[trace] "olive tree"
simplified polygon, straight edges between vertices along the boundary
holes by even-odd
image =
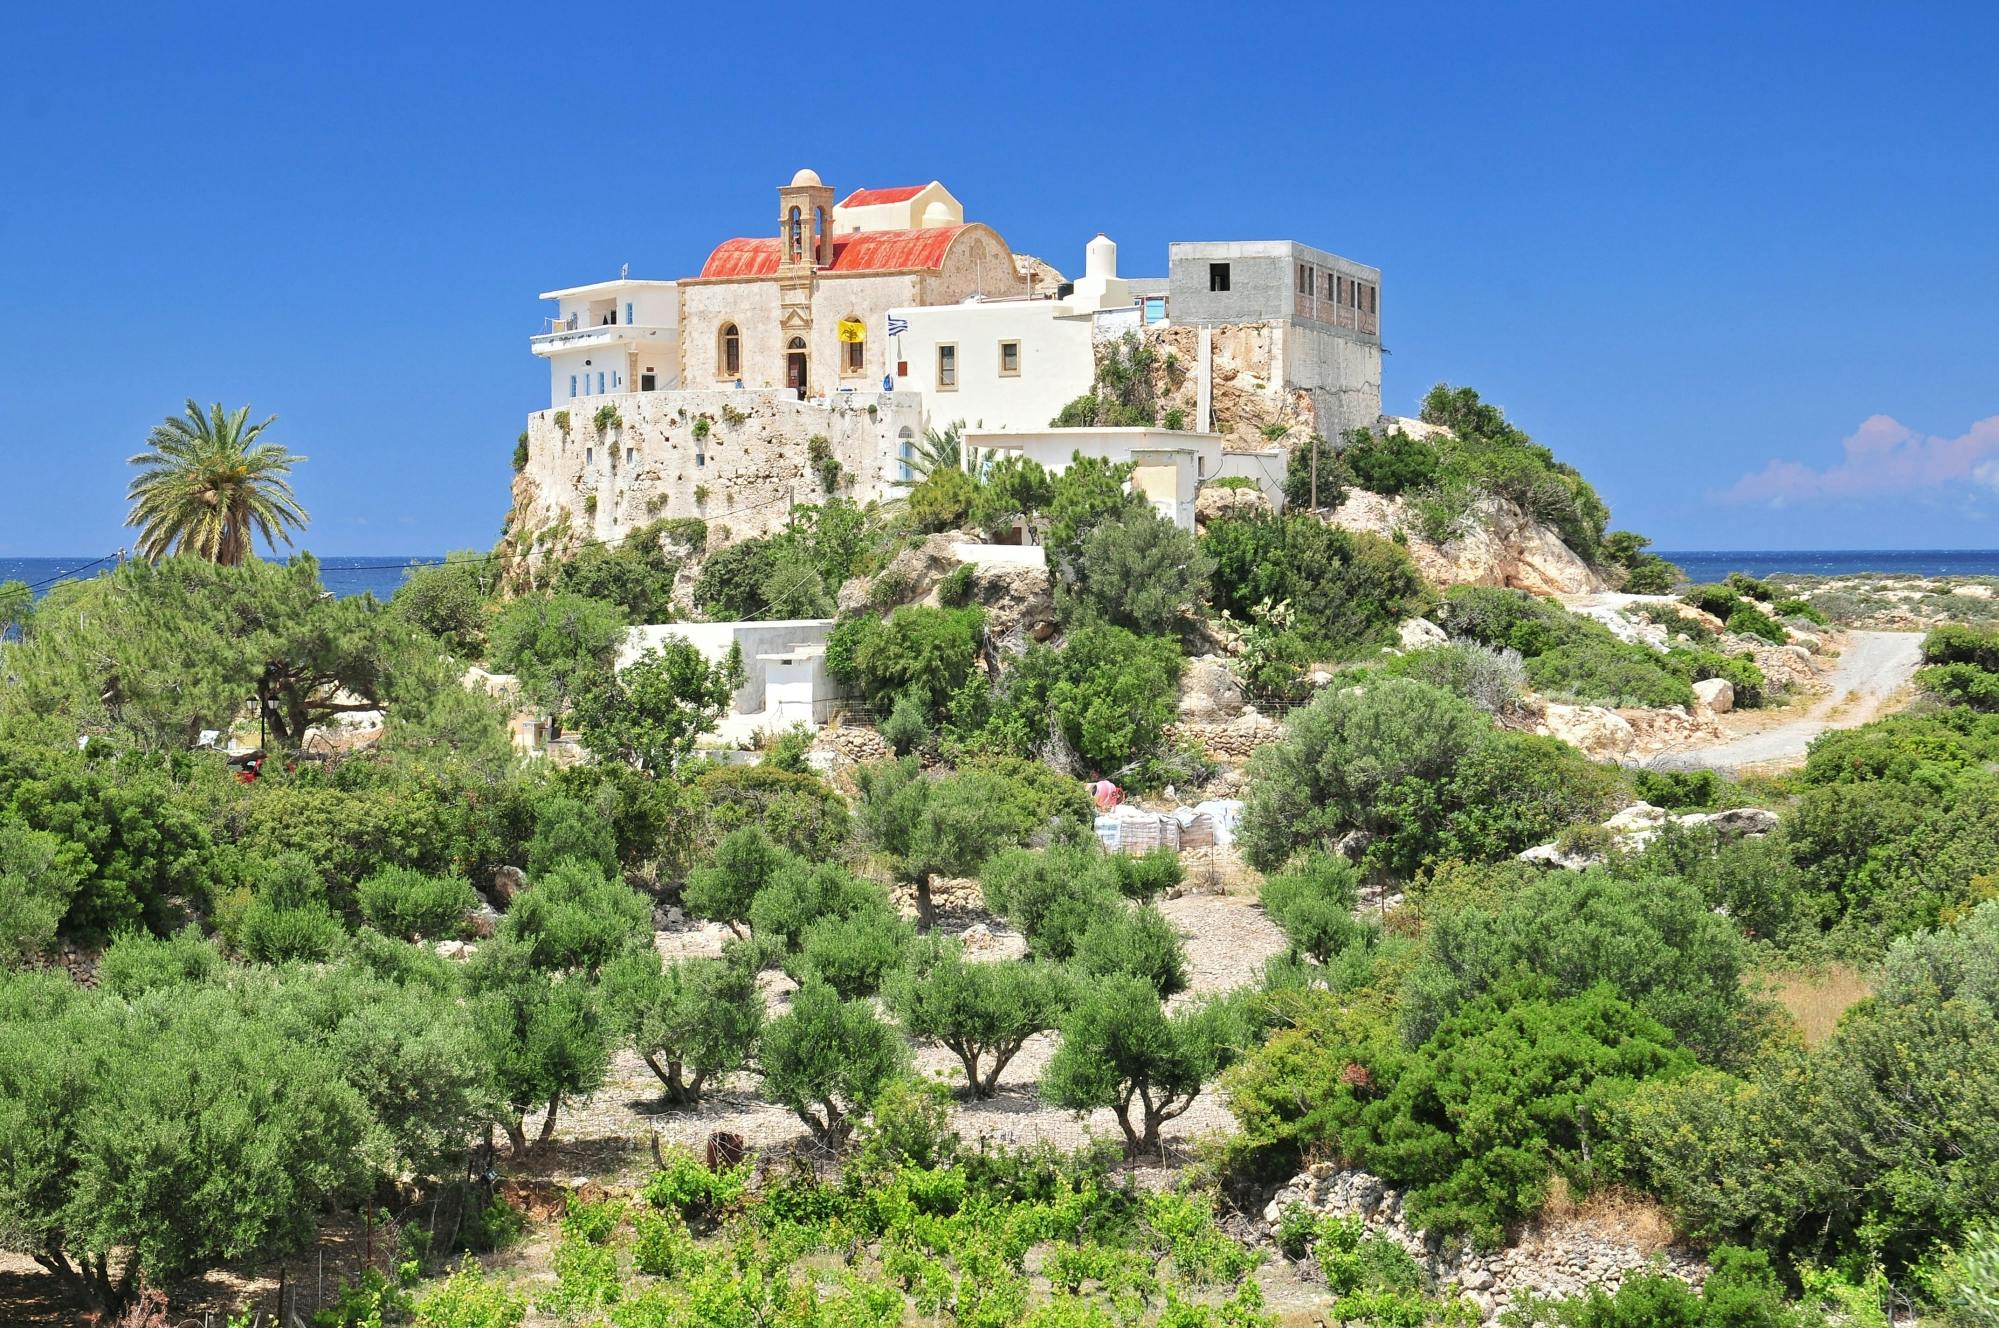
[[[913,945],[903,968],[889,981],[884,993],[889,1006],[911,1038],[937,1043],[957,1055],[965,1073],[968,1093],[975,1098],[995,1097],[1001,1075],[1029,1038],[1057,1026],[1070,998],[1071,981],[1061,969],[1035,961],[967,962],[956,939],[933,937]]]
[[[733,955],[722,958],[690,957],[666,965],[652,945],[635,946],[606,966],[601,979],[605,1005],[613,1026],[664,1085],[666,1101],[678,1106],[696,1103],[708,1081],[741,1068],[754,1052],[762,1030],[764,1008],[754,966]]]
[[[897,877],[914,885],[921,930],[928,931],[933,919],[932,887],[935,877],[970,877],[997,851],[1024,842],[1042,823],[1037,801],[1007,776],[976,769],[938,778],[927,777],[914,757],[859,767],[855,775],[861,790],[860,819],[869,843],[889,861]]]
[[[844,1001],[825,983],[810,979],[794,996],[789,1010],[766,1028],[759,1055],[765,1097],[792,1110],[822,1146],[838,1150],[851,1135],[854,1118],[867,1110],[885,1087],[906,1069],[909,1049],[894,1028],[880,1019],[870,1002]]]
[[[1161,1154],[1160,1127],[1186,1112],[1207,1082],[1230,1064],[1248,1038],[1247,1022],[1238,1003],[1225,998],[1205,1000],[1168,1014],[1154,985],[1141,978],[1118,974],[1085,985],[1062,1028],[1062,1039],[1042,1081],[1043,1096],[1057,1105],[1081,1111],[1108,1108],[1115,1112],[1130,1156]]]

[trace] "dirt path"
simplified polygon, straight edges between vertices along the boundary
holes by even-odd
[[[1920,662],[1921,634],[1910,632],[1858,631],[1849,634],[1848,644],[1828,678],[1828,692],[1799,719],[1715,745],[1660,757],[1654,764],[1661,769],[1730,769],[1801,761],[1810,742],[1828,729],[1854,728],[1881,716],[1890,699],[1908,683]]]

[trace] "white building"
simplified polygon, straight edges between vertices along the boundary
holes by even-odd
[[[559,408],[579,396],[674,390],[680,386],[679,306],[678,283],[671,281],[620,279],[543,293],[539,298],[558,302],[557,313],[548,319],[548,330],[531,338],[531,351],[550,362],[552,405]]]
[[[725,662],[733,649],[740,652],[745,680],[736,692],[730,712],[720,719],[714,734],[729,742],[753,738],[759,731],[803,725],[814,730],[826,721],[834,702],[845,693],[826,669],[826,645],[835,619],[650,624],[628,628],[614,667],[623,670],[648,649],[657,649],[669,638],[691,643],[711,665]]]
[[[1086,272],[1055,298],[984,299],[955,304],[895,308],[889,318],[907,329],[895,337],[896,390],[924,393],[929,427],[942,428],[957,420],[976,430],[1039,430],[1047,428],[1065,404],[1091,390],[1095,368],[1094,348],[1097,338],[1141,326],[1148,312],[1130,283],[1117,276],[1117,245],[1100,233],[1086,248]],[[1164,316],[1163,299],[1154,310],[1155,321]]]
[[[1131,464],[1130,491],[1142,494],[1161,516],[1190,531],[1195,527],[1195,496],[1202,482],[1220,473],[1223,463],[1223,441],[1219,434],[1139,427],[1093,427],[1032,430],[966,431],[962,441],[979,456],[1013,453],[1035,461],[1052,474],[1062,473],[1078,455]]]

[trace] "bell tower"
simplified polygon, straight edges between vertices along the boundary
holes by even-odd
[[[784,357],[785,383],[803,398],[809,393],[811,381],[812,312],[817,270],[832,264],[833,247],[830,227],[834,192],[810,169],[800,169],[787,186],[780,187],[779,262],[776,273],[780,304],[780,343]]]
[[[832,238],[830,229],[834,189],[823,184],[815,172],[809,169],[800,169],[788,185],[780,188],[780,267],[802,266],[817,267],[830,266],[833,255]]]

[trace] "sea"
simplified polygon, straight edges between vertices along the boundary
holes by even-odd
[[[379,600],[387,601],[405,579],[410,566],[442,562],[441,555],[364,555],[319,558],[321,583],[340,598],[372,593]],[[115,565],[114,558],[11,558],[0,556],[0,583],[18,579],[34,586],[37,597],[64,580],[99,575]]]
[[[1683,551],[1653,550],[1661,557],[1681,567],[1693,583],[1719,582],[1732,570],[1759,577],[1779,573],[1824,576],[1887,574],[1912,577],[1999,576],[1999,549],[1898,550],[1705,550]]]
[[[1719,581],[1733,570],[1756,576],[1789,573],[1823,576],[1883,574],[1917,577],[1999,576],[1999,550],[1658,550],[1659,556],[1681,567],[1694,583]],[[320,559],[321,579],[328,589],[342,598],[370,593],[386,602],[403,582],[410,567],[442,561],[439,555],[360,555]],[[29,583],[39,595],[62,580],[97,575],[113,566],[113,559],[0,557],[0,582],[19,580]]]

